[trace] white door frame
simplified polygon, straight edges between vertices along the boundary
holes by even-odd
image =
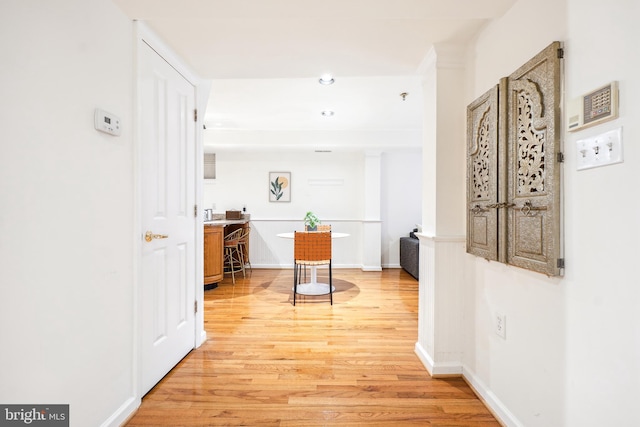
[[[136,21],[134,26],[135,32],[135,76],[134,83],[136,87],[134,115],[135,130],[134,137],[134,177],[135,181],[134,242],[134,261],[133,266],[135,279],[133,301],[134,340],[133,347],[133,373],[134,395],[139,403],[142,397],[141,392],[141,350],[142,328],[141,309],[142,305],[141,296],[141,273],[143,233],[141,210],[142,195],[141,180],[141,128],[139,124],[141,99],[139,85],[140,73],[139,60],[140,62],[139,48],[141,43],[146,43],[161,56],[187,80],[194,86],[196,93],[195,105],[198,110],[195,137],[196,145],[195,149],[196,163],[195,196],[199,212],[202,211],[203,177],[203,120],[211,84],[201,79],[156,35],[142,22]],[[195,223],[195,245],[196,249],[195,260],[195,297],[198,308],[195,318],[195,337],[194,348],[199,347],[206,339],[206,332],[204,328],[204,321],[203,246],[203,216],[198,213]]]

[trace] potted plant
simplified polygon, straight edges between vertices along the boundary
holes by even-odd
[[[317,229],[317,225],[321,223],[320,219],[312,212],[308,211],[305,216],[304,218],[305,230],[308,231],[316,231]]]

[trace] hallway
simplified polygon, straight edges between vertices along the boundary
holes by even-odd
[[[198,349],[193,351],[144,398],[141,406],[126,426],[198,426],[221,425],[270,426],[382,425],[451,426],[500,426],[497,421],[461,378],[432,379],[413,351],[417,340],[418,282],[401,269],[387,269],[380,272],[363,272],[359,270],[334,270],[334,306],[329,305],[328,296],[301,297],[295,307],[291,306],[293,270],[256,270],[245,279],[237,279],[234,287],[228,277],[214,289],[205,292],[205,327],[209,339]],[[323,279],[327,270],[319,269],[319,278]]]

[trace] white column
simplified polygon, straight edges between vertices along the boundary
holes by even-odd
[[[381,229],[381,157],[381,152],[365,152],[365,159],[364,183],[365,193],[364,208],[363,231],[363,260],[362,271],[381,271],[381,243],[382,236]]]
[[[417,354],[433,376],[462,374],[463,331],[462,293],[465,271],[464,265],[465,243],[465,120],[463,51],[451,46],[437,46],[429,52],[422,64],[424,107],[423,182],[423,207],[422,230],[420,234],[419,334],[415,349]]]

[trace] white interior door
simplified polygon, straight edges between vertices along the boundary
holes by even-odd
[[[195,182],[195,87],[146,44],[141,41],[140,58],[141,188],[142,263],[141,268],[141,320],[142,324],[141,365],[141,393],[145,394],[195,346],[195,242],[196,220],[194,212],[196,187]]]

